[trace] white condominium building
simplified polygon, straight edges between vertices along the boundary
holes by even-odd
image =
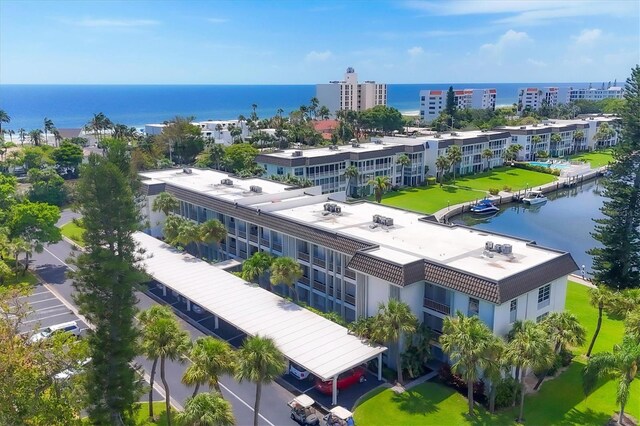
[[[218,143],[229,145],[233,143],[232,129],[236,128],[240,130],[238,137],[242,137],[244,139],[250,136],[250,132],[245,122],[237,120],[206,120],[208,121],[194,122],[190,123],[200,129],[203,138]],[[157,135],[162,133],[167,124],[145,124],[145,134],[150,135]]]
[[[437,334],[442,332],[443,319],[459,310],[466,315],[477,315],[496,335],[505,335],[516,320],[540,320],[550,313],[564,310],[568,274],[579,269],[569,253],[541,247],[529,241],[461,226],[450,226],[426,220],[425,215],[367,202],[343,203],[344,194],[322,195],[319,188],[294,189],[279,183],[261,179],[241,179],[218,171],[194,169],[185,171],[173,169],[140,173],[146,202],[143,211],[149,234],[160,236],[165,214],[150,209],[157,194],[165,191],[174,195],[181,203],[176,213],[195,222],[218,219],[226,226],[227,236],[220,244],[200,245],[204,256],[242,261],[258,251],[295,258],[304,273],[295,285],[299,300],[321,311],[337,313],[348,321],[376,315],[379,304],[394,298],[408,304],[414,314]],[[285,286],[274,286],[273,291],[283,294],[289,292]],[[442,360],[443,353],[434,345],[433,355]],[[251,310],[252,306],[238,306],[238,309]],[[390,352],[387,362],[397,354]]]
[[[487,89],[472,89],[454,90],[454,103],[458,109],[495,109],[496,102],[497,90],[492,88]],[[433,90],[429,89],[420,91],[420,119],[424,122],[430,122],[437,118],[442,110],[446,109],[447,94],[448,90]]]
[[[545,87],[541,88],[534,87],[520,88],[518,92],[518,105],[517,103],[518,113],[526,109],[534,110],[534,111],[539,109],[546,103],[548,106],[553,107],[563,103],[567,103],[569,99],[569,88],[563,87]]]
[[[332,81],[327,84],[320,84],[316,85],[316,96],[320,106],[325,106],[334,114],[340,110],[345,110],[362,111],[378,105],[387,105],[387,85],[378,83],[374,81],[366,81],[362,83],[358,82],[357,72],[350,66],[347,70],[343,81]]]
[[[569,99],[571,102],[579,100],[599,101],[605,99],[622,99],[624,96],[624,89],[625,88],[613,85],[606,87],[604,85],[600,88],[592,88],[594,87],[576,89],[572,88],[569,93]]]

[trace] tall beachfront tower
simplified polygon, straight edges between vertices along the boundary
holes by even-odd
[[[458,109],[495,109],[497,93],[497,89],[493,88],[473,89],[454,89],[454,103]],[[438,117],[441,111],[446,108],[447,90],[437,90],[427,89],[420,91],[420,120],[426,123],[429,123]]]
[[[387,105],[387,85],[377,83],[374,81],[365,81],[359,84],[357,74],[353,68],[349,67],[346,71],[343,81],[331,81],[327,84],[320,84],[316,85],[316,95],[320,105],[326,106],[333,114],[340,109],[347,110],[360,111],[368,109],[378,105]]]

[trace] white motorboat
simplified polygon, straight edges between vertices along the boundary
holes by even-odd
[[[487,199],[483,199],[469,209],[471,212],[477,214],[488,214],[497,212],[500,209]]]
[[[522,199],[523,203],[531,205],[540,204],[545,202],[548,200],[546,196],[540,191],[530,191],[526,193],[526,194]]]

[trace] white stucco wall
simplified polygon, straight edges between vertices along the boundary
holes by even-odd
[[[147,201],[145,206],[143,207],[142,211],[145,217],[143,220],[148,221],[148,225],[150,228],[151,235],[155,237],[162,237],[162,228],[166,217],[163,212],[154,212],[152,209],[153,203],[157,196],[158,195],[147,196]]]
[[[381,279],[370,276],[368,278],[368,291],[366,305],[366,316],[374,316],[377,312],[379,303],[387,303],[389,299],[389,283]]]

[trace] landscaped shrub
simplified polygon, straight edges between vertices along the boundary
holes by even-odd
[[[512,187],[507,185],[505,185],[504,187],[503,185],[503,190],[507,192],[512,192]]]
[[[507,407],[512,405],[514,398],[515,393],[515,401],[519,400],[520,394],[520,386],[518,382],[512,377],[508,377],[503,379],[497,384],[496,393],[495,405],[497,409]]]
[[[426,180],[426,184],[429,185],[435,185],[437,182],[435,177],[428,177]]]
[[[563,349],[559,352],[559,356],[561,360],[561,366],[566,367],[570,365],[574,356],[574,354],[570,351]]]
[[[498,195],[500,191],[498,188],[489,188],[488,191],[491,195]]]
[[[439,372],[438,370],[440,380],[446,385],[452,387],[466,397],[467,393],[467,383],[461,376],[452,372],[449,364],[445,363],[440,366]],[[483,379],[475,382],[473,386],[474,392],[474,399],[481,403],[486,403],[485,386]]]
[[[554,169],[541,166],[532,165],[528,163],[524,162],[518,162],[513,164],[513,167],[529,170],[541,173],[550,174],[557,176],[561,175],[559,169]]]

